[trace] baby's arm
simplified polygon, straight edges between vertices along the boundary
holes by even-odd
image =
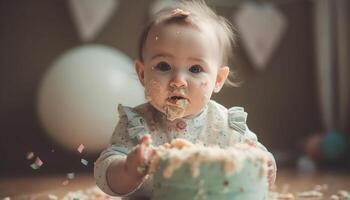
[[[116,193],[123,195],[131,192],[141,184],[146,174],[145,170],[138,170],[143,168],[149,161],[154,151],[149,145],[150,143],[150,136],[148,135],[143,137],[139,144],[131,151],[125,159],[120,159],[116,160],[108,167],[107,172],[107,180],[108,184],[112,190]]]
[[[105,150],[101,154],[95,163],[94,174],[98,187],[107,194],[114,196],[127,196],[136,191],[142,184],[145,175],[141,173],[137,174],[137,168],[146,162],[148,162],[148,155],[153,151],[148,149],[149,138],[147,137],[143,140],[135,147],[135,143],[137,140],[132,133],[136,131],[143,134],[147,133],[147,130],[130,120],[123,110],[124,110],[120,105],[119,109],[120,119],[116,127],[111,140],[111,145]],[[141,120],[135,118],[137,122]]]

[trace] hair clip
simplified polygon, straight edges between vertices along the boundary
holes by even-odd
[[[171,16],[174,17],[185,17],[191,14],[190,13],[190,12],[182,10],[182,9],[177,8],[171,11]]]

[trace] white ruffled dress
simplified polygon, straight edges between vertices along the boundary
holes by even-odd
[[[195,116],[178,119],[171,121],[167,120],[164,114],[156,110],[151,104],[147,103],[141,105],[134,108],[119,105],[118,108],[120,119],[111,138],[111,145],[105,150],[101,154],[95,163],[94,174],[97,184],[101,190],[110,195],[123,197],[123,199],[131,200],[134,199],[149,199],[152,192],[152,176],[150,176],[141,184],[131,192],[127,194],[118,194],[112,191],[107,182],[106,175],[107,169],[112,162],[118,159],[124,159],[134,146],[138,144],[139,139],[146,134],[150,134],[152,139],[152,145],[157,146],[169,142],[173,139],[178,138],[186,139],[194,143],[201,143],[205,145],[218,145],[221,147],[226,147],[245,139],[249,139],[257,143],[259,147],[267,151],[262,144],[258,142],[257,137],[253,132],[248,129],[246,122],[247,114],[242,107],[234,107],[227,109],[223,106],[212,100],[211,100],[203,110],[203,111]]]

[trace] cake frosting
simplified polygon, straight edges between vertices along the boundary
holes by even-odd
[[[267,199],[268,193],[267,168],[267,153],[248,142],[244,143],[240,143],[228,148],[208,147],[198,144],[193,144],[185,140],[177,139],[168,144],[168,143],[156,148],[156,154],[152,159],[148,171],[154,175],[154,188],[152,200],[173,200],[177,199],[185,200],[204,199],[209,200],[213,199],[218,200],[260,200]]]
[[[165,114],[168,120],[172,121],[178,118],[180,118],[184,116],[186,107],[187,107],[189,103],[187,99],[178,99],[180,100],[172,101],[167,101],[165,107],[164,105]]]

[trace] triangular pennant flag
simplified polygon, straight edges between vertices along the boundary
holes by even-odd
[[[248,55],[252,61],[254,66],[259,70],[265,69],[267,64],[279,42],[287,26],[286,18],[271,4],[265,3],[259,3],[246,2],[241,5],[237,13],[233,16],[239,32],[242,42],[248,53]]]
[[[93,40],[102,29],[108,20],[115,12],[119,4],[119,0],[68,0],[68,4],[71,10],[72,15],[77,28],[78,33],[81,40],[85,42]]]

